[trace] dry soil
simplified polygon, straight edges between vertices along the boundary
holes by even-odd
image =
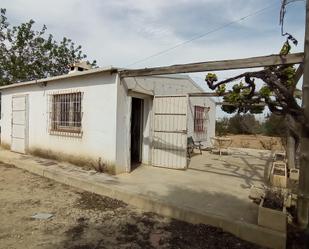
[[[28,249],[55,249],[59,248],[78,249],[120,248],[140,248],[144,249],[151,248],[188,248],[192,249],[199,248],[260,248],[250,243],[245,242],[228,233],[214,227],[203,225],[194,225],[179,221],[170,219],[151,213],[144,213],[120,201],[75,189],[16,168],[12,165],[0,163],[0,248]],[[30,217],[38,212],[53,213],[53,217],[47,220],[38,220]]]
[[[258,135],[233,135],[231,134],[226,136],[232,139],[231,147],[242,148],[247,148],[265,150],[284,150],[281,139],[280,137],[274,137]]]

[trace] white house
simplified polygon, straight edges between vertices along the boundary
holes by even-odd
[[[209,146],[210,138],[215,133],[215,104],[210,98],[202,97],[190,97],[188,93],[197,93],[202,92],[201,88],[187,76],[155,76],[124,78],[120,79],[118,68],[109,67],[92,69],[84,71],[76,70],[70,74],[21,83],[17,83],[0,87],[1,97],[1,144],[16,152],[23,153],[30,153],[38,150],[72,158],[82,159],[86,162],[99,163],[105,162],[115,167],[116,173],[129,172],[140,163],[169,168],[186,168],[187,164],[186,148],[188,136],[192,136],[195,140],[202,141],[205,146]]]

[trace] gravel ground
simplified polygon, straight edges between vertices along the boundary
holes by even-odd
[[[0,248],[32,249],[41,248],[48,249],[63,248],[74,249],[125,248],[132,249],[139,248],[143,249],[152,248],[190,249],[205,248],[239,248],[243,249],[248,248],[252,249],[260,247],[241,240],[230,234],[224,232],[220,229],[204,225],[195,225],[167,218],[151,213],[144,213],[120,201],[83,191],[34,175],[8,164],[0,163]],[[55,214],[52,218],[45,220],[37,220],[30,217],[39,212],[45,212]]]

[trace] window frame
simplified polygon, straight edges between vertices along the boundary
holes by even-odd
[[[59,92],[51,94],[49,99],[50,105],[50,118],[49,133],[52,135],[76,136],[78,137],[82,136],[82,122],[83,112],[82,108],[83,96],[83,92],[79,91],[75,91],[73,92]]]
[[[194,108],[194,132],[199,133],[201,133],[205,132],[206,124],[206,111],[208,108],[203,106],[199,106],[195,105]]]

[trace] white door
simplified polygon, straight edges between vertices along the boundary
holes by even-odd
[[[11,150],[15,152],[24,153],[26,153],[27,145],[27,124],[27,102],[28,96],[26,95],[17,95],[12,97],[12,121],[11,140]]]
[[[183,169],[187,167],[187,109],[188,97],[185,95],[180,95],[178,96],[155,96],[153,105],[154,113],[152,156],[152,165],[155,166],[176,169]]]

